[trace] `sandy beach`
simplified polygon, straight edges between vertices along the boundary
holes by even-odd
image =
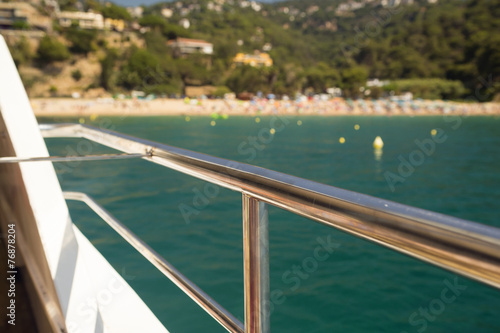
[[[146,100],[131,99],[115,100],[111,98],[93,99],[46,98],[42,99],[32,99],[31,103],[36,116],[55,116],[59,117],[68,116],[86,117],[93,116],[145,116],[176,115],[205,116],[213,114],[247,116],[280,114],[281,115],[308,115],[329,116],[352,115],[378,115],[382,116],[401,115],[415,116],[422,115],[440,115],[447,114],[470,115],[500,115],[500,103],[463,103],[444,101],[412,100],[408,101],[380,100],[353,100],[338,98],[327,100],[317,100],[283,101],[262,99],[249,101],[231,100],[164,99]]]

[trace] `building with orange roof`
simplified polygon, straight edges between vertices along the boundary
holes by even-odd
[[[236,65],[248,65],[254,67],[263,67],[261,66],[269,67],[273,65],[273,61],[269,54],[260,52],[255,52],[255,54],[250,54],[238,53],[233,59],[233,63]]]

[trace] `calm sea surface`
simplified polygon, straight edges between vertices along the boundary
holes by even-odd
[[[445,118],[441,117],[339,117],[333,118],[293,117],[271,123],[271,117],[261,117],[258,124],[254,118],[234,117],[211,124],[209,117],[192,117],[188,123],[184,117],[102,117],[85,123],[101,126],[132,135],[220,157],[256,165],[339,187],[462,218],[500,227],[500,117]],[[500,332],[500,291],[440,269],[349,235],[272,207],[270,211],[270,252],[271,290],[276,295],[271,318],[272,331],[280,332]],[[243,321],[243,301],[241,195],[222,188],[209,199],[205,207],[186,217],[181,214],[180,207],[195,207],[197,192],[204,190],[207,183],[141,160],[56,163],[63,189],[88,193],[233,314]],[[68,202],[72,220],[127,280],[171,332],[225,332],[222,328],[81,203]],[[46,139],[51,155],[65,155],[69,153],[108,153],[112,150],[75,139]],[[315,248],[328,238],[338,246],[324,261],[311,263]],[[432,129],[437,129],[441,143],[436,143],[434,151],[427,155],[421,154],[415,140],[430,140]],[[413,171],[403,168],[403,177],[393,182],[393,192],[386,179],[387,172],[400,176],[398,167],[411,157],[416,164]],[[385,142],[382,156],[375,156],[371,143],[378,134]],[[77,118],[41,118],[40,122],[78,122]],[[249,142],[260,133],[262,139],[256,149]],[[271,138],[267,134],[273,125],[277,131]],[[304,263],[309,271],[296,271]],[[345,144],[338,143],[340,136],[345,138]]]

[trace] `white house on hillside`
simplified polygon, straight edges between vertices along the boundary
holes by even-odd
[[[177,38],[176,40],[172,40],[168,41],[168,45],[171,47],[179,50],[181,54],[185,54],[200,53],[209,55],[213,54],[213,44],[205,41],[201,40],[182,38]]]
[[[59,19],[59,24],[63,27],[70,27],[73,22],[78,22],[79,26],[84,29],[93,29],[104,30],[104,19],[102,15],[97,13],[87,12],[60,12],[58,19]]]
[[[190,21],[188,19],[184,18],[179,21],[179,25],[186,29],[189,29],[190,25]]]

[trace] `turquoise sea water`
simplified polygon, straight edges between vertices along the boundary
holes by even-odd
[[[182,117],[103,117],[89,123],[147,139],[275,170],[339,187],[499,227],[500,173],[500,117],[445,118],[441,117],[337,117],[333,118],[289,117],[284,127],[280,121],[271,123],[271,117],[262,117],[258,124],[254,118],[236,117],[218,121],[211,127],[209,117],[192,117],[189,123]],[[276,295],[271,318],[272,331],[280,332],[500,332],[500,291],[424,263],[347,234],[270,207],[270,250],[271,290]],[[206,183],[142,160],[124,160],[74,163],[58,163],[56,167],[63,189],[88,193],[233,314],[243,321],[241,194],[221,188],[197,214],[191,215],[187,224],[178,207],[194,206],[195,192],[204,190]],[[82,204],[69,202],[72,220],[127,280],[171,332],[225,332],[222,328]],[[113,152],[107,149],[76,139],[46,139],[51,155],[64,155],[76,151],[83,154]],[[338,245],[334,252],[315,266],[307,266],[317,246],[328,237]],[[397,175],[401,161],[411,158],[420,164],[396,183],[392,192],[385,176],[388,171]],[[415,140],[431,140],[431,129],[438,129],[440,141],[430,155],[420,154]],[[382,156],[376,157],[371,144],[378,134],[385,142]],[[252,150],[248,137],[258,137],[259,132],[266,143]],[[78,122],[77,118],[41,118],[40,122]],[[272,125],[279,130],[271,137],[264,135]],[[304,265],[310,270],[297,273],[296,267]],[[457,285],[454,292],[444,291],[450,284]],[[339,144],[340,136],[347,141]]]

